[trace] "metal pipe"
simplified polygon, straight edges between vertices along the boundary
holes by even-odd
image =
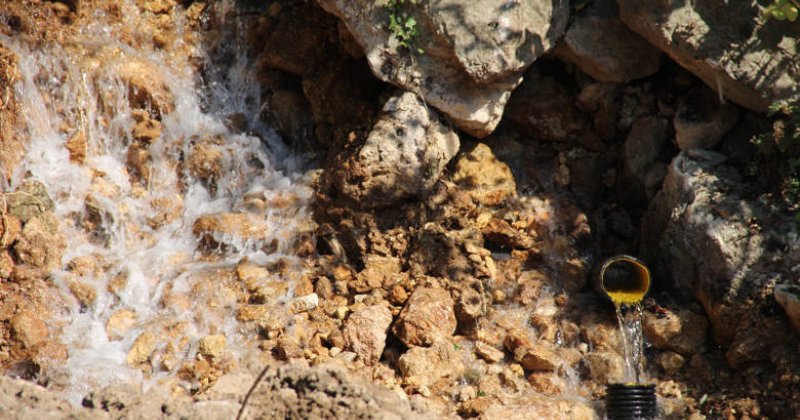
[[[651,282],[651,275],[649,270],[645,264],[637,258],[627,255],[619,255],[606,259],[602,264],[598,278],[598,290],[616,304],[634,304],[640,302],[649,291]]]

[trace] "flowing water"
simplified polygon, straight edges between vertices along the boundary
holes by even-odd
[[[4,188],[13,191],[29,180],[42,182],[55,202],[54,212],[67,245],[59,267],[51,273],[52,284],[62,301],[57,303],[54,325],[70,354],[58,373],[50,372],[74,403],[91,390],[118,382],[153,382],[172,377],[197,354],[199,340],[210,334],[224,334],[232,364],[245,355],[248,332],[236,321],[237,287],[227,279],[237,264],[246,261],[264,266],[280,261],[281,270],[267,273],[255,282],[291,282],[302,269],[302,262],[290,251],[299,232],[308,232],[310,188],[275,133],[257,121],[261,106],[258,90],[240,42],[242,26],[230,1],[217,2],[215,15],[221,17],[216,42],[227,42],[226,59],[236,59],[221,68],[184,27],[189,27],[185,11],[179,7],[165,15],[176,36],[163,48],[155,48],[150,41],[154,34],[142,11],[130,0],[113,1],[117,8],[95,9],[91,22],[57,43],[31,42],[27,39],[3,37],[0,41],[19,56],[20,81],[14,88],[25,119],[26,157]],[[71,159],[67,143],[85,141],[85,159]],[[88,303],[75,297],[76,283],[96,294]],[[291,284],[274,298],[283,302],[291,298]],[[144,358],[129,354],[136,345],[145,347]],[[204,214],[210,227],[197,227]],[[198,71],[198,60],[206,67],[202,78]]]
[[[642,307],[639,302],[630,304],[620,303],[615,302],[616,312],[622,337],[625,365],[624,364],[625,372],[624,383],[641,383],[644,368],[643,363]]]

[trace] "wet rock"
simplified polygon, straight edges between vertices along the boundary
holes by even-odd
[[[581,70],[597,80],[605,82],[626,82],[656,73],[659,69],[661,53],[637,34],[629,29],[618,17],[616,1],[610,0],[592,2],[585,10],[578,13],[562,39],[554,50],[556,56],[566,61],[576,64]]]
[[[18,239],[13,248],[21,263],[48,270],[52,270],[60,267],[63,250],[63,240],[58,231],[58,222],[50,212],[37,217],[33,217],[26,222],[22,230],[21,237]]]
[[[783,284],[774,287],[774,297],[776,301],[783,309],[789,320],[796,330],[800,333],[800,287],[788,284]]]
[[[581,334],[584,340],[593,348],[597,350],[622,351],[622,335],[619,330],[619,325],[610,318],[602,317],[598,314],[589,312],[581,318]],[[613,309],[609,308],[609,312],[613,313]]]
[[[66,149],[69,153],[70,161],[77,164],[82,164],[86,158],[87,148],[87,138],[85,132],[81,130],[78,130],[69,137],[65,144]]]
[[[434,287],[420,287],[415,290],[406,303],[393,328],[393,332],[406,346],[429,346],[438,340],[452,336],[457,324],[454,311],[454,303],[449,293],[445,289]]]
[[[133,107],[137,108],[148,109],[160,115],[164,115],[170,113],[173,108],[173,95],[169,90],[162,76],[160,68],[150,62],[143,60],[125,60],[119,67],[117,71],[117,76],[129,86],[128,99]]]
[[[135,122],[132,132],[133,139],[138,142],[142,142],[148,145],[152,143],[161,136],[163,128],[161,122],[156,119],[152,118],[148,112],[140,109],[131,111],[131,115]]]
[[[601,351],[597,351],[586,354],[586,360],[588,364],[593,380],[600,384],[617,383],[623,382],[625,378],[624,358],[615,352]]]
[[[146,144],[141,142],[134,142],[129,145],[126,156],[126,164],[131,175],[132,180],[148,184],[152,170],[152,156]]]
[[[375,26],[374,22],[387,22],[389,10],[386,5],[367,1],[320,0],[321,7],[342,19],[366,53],[372,71],[381,79],[410,91],[419,91],[427,103],[437,108],[449,117],[461,130],[480,138],[491,133],[499,121],[510,92],[519,83],[522,72],[536,59],[552,47],[565,28],[568,14],[568,3],[544,1],[523,2],[507,8],[499,0],[482,0],[466,8],[448,1],[433,7],[423,7],[410,4],[401,5],[416,21],[419,35],[414,38],[412,49],[421,48],[427,52],[422,54],[404,49],[384,24]],[[498,13],[483,13],[491,9]]]
[[[27,223],[30,219],[40,216],[54,209],[54,203],[51,199],[48,193],[45,185],[38,181],[27,181],[19,188],[13,192],[2,194],[8,214],[12,215],[19,219],[23,224]]]
[[[656,356],[656,362],[664,371],[666,374],[673,375],[680,371],[684,364],[685,364],[686,360],[682,355],[672,351],[665,351]]]
[[[547,395],[561,395],[567,388],[567,384],[565,380],[556,374],[547,372],[533,372],[527,378],[532,388],[537,392]]]
[[[677,111],[674,117],[675,139],[678,146],[681,150],[685,150],[698,148],[703,149],[710,149],[720,142],[725,134],[732,129],[739,119],[739,113],[738,108],[730,104],[720,102],[718,97],[708,89],[701,90],[685,98],[678,105]]]
[[[496,348],[484,342],[480,341],[475,341],[475,353],[483,359],[490,363],[496,363],[501,361],[504,359],[504,355],[503,351]]]
[[[689,356],[702,350],[707,337],[708,320],[703,315],[685,309],[675,312],[669,311],[657,315],[646,311],[643,321],[643,332],[647,342],[652,344],[656,349],[672,350],[685,356]]]
[[[145,0],[142,4],[142,8],[147,11],[156,14],[167,13],[171,11],[174,6],[174,1],[170,0]]]
[[[199,342],[199,353],[209,358],[218,359],[223,356],[227,348],[227,339],[225,335],[221,334],[214,334],[202,338]]]
[[[233,245],[264,240],[267,234],[266,226],[257,222],[247,214],[243,213],[217,213],[200,216],[193,224],[193,234],[198,237],[205,246],[213,248],[223,244]]]
[[[12,317],[10,321],[11,330],[16,338],[22,343],[25,348],[31,348],[42,341],[47,338],[49,334],[47,326],[40,317],[29,311],[23,310]]]
[[[457,159],[452,179],[455,183],[466,190],[467,194],[479,203],[488,206],[494,206],[498,205],[508,198],[516,195],[516,184],[512,173],[508,165],[497,159],[487,144],[479,143],[470,151],[462,155]]]
[[[350,197],[368,206],[388,205],[404,199],[426,193],[438,179],[444,167],[459,149],[459,137],[449,128],[438,121],[438,117],[412,92],[404,92],[391,97],[384,106],[382,112],[362,147],[345,164],[343,177],[336,180],[337,188]]]
[[[390,310],[385,305],[372,305],[355,311],[350,315],[345,323],[343,333],[346,345],[350,349],[357,354],[360,359],[367,365],[373,365],[379,361],[385,347],[388,330],[393,318]]]
[[[68,287],[81,306],[86,307],[91,306],[97,298],[97,291],[94,286],[75,279],[71,279],[67,281]]]
[[[184,206],[184,202],[181,196],[176,194],[172,196],[156,197],[152,199],[150,203],[152,211],[147,218],[147,223],[152,229],[156,230],[177,220],[183,214]]]
[[[133,343],[132,347],[127,354],[126,360],[128,364],[134,367],[147,363],[150,359],[155,349],[157,339],[154,333],[147,331],[145,331],[138,336]]]
[[[543,74],[537,69],[532,69],[526,73],[525,80],[522,84],[514,93],[509,101],[506,117],[512,122],[519,132],[524,133],[529,139],[561,142],[577,138],[579,133],[586,127],[585,114],[579,111],[567,89],[553,78]]]
[[[216,188],[217,181],[221,178],[226,151],[222,146],[222,138],[213,137],[206,139],[199,139],[194,142],[186,162],[186,166],[188,171],[191,176],[201,181],[208,187],[212,189]]]
[[[412,347],[398,359],[398,367],[405,384],[417,387],[428,387],[443,377],[458,375],[464,368],[461,356],[452,343],[444,340],[434,342],[430,347]]]
[[[137,315],[133,310],[123,309],[112,314],[106,322],[106,333],[110,341],[120,340],[136,323],[138,319]]]
[[[800,70],[790,64],[795,60],[793,47],[788,46],[800,36],[799,28],[771,19],[760,19],[760,6],[750,2],[727,3],[723,2],[685,4],[673,1],[655,3],[632,0],[620,0],[618,4],[623,22],[655,46],[667,53],[671,58],[700,78],[722,98],[728,98],[739,104],[756,111],[764,112],[771,103],[797,96],[800,77]]]
[[[533,371],[555,371],[562,364],[562,360],[554,350],[542,342],[535,342],[529,338],[525,332],[520,330],[511,330],[504,340],[504,345],[507,350],[513,354],[513,358],[525,369]]]

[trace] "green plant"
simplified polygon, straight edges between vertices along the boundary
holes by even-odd
[[[773,0],[773,3],[766,7],[763,12],[763,15],[768,19],[772,18],[780,21],[787,20],[793,23],[798,17],[800,9],[800,1],[796,0]]]
[[[419,0],[389,0],[387,6],[389,14],[388,21],[388,29],[393,37],[397,40],[399,46],[410,51],[415,51],[419,53],[424,53],[423,49],[418,47],[414,48],[414,40],[420,34],[416,19],[409,14],[408,7],[415,6],[419,3]]]
[[[756,175],[767,185],[773,185],[778,187],[778,192],[789,207],[800,215],[800,99],[789,102],[779,102],[769,106],[768,115],[774,119],[771,130],[755,137],[751,141],[757,148],[757,158],[750,167],[750,175]]]

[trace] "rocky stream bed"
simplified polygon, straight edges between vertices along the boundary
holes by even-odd
[[[603,418],[605,386],[624,379],[622,339],[613,306],[592,287],[599,261],[616,253],[640,256],[653,271],[653,288],[644,302],[645,381],[655,383],[661,419],[797,418],[800,414],[800,247],[796,207],[759,181],[752,138],[773,128],[766,112],[771,103],[800,97],[799,24],[762,18],[767,1],[509,0],[421,0],[415,3],[379,0],[5,0],[0,7],[0,418],[422,418]],[[388,23],[399,16],[413,16],[415,35],[404,41]]]

